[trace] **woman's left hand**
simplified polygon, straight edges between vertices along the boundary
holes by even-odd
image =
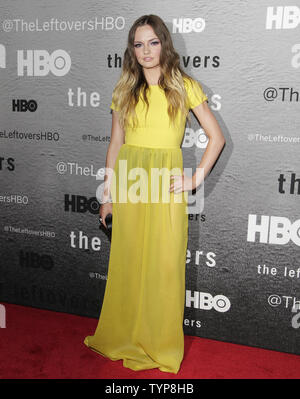
[[[183,175],[172,175],[171,174],[170,179],[172,179],[172,183],[170,185],[169,191],[172,192],[174,191],[175,194],[177,194],[183,191],[193,190],[194,189],[193,184],[193,179],[185,175],[184,171],[183,170]]]

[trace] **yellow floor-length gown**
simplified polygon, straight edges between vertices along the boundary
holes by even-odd
[[[176,126],[170,125],[167,110],[168,104],[163,90],[157,85],[150,85],[148,94],[149,106],[147,118],[145,119],[146,106],[140,98],[136,108],[139,123],[137,129],[127,128],[125,134],[125,143],[121,146],[114,168],[116,177],[127,175],[127,184],[112,186],[112,194],[118,198],[119,193],[128,194],[129,201],[123,203],[119,201],[113,202],[113,221],[107,281],[100,317],[94,335],[85,337],[84,344],[105,357],[115,360],[123,359],[123,366],[135,370],[158,368],[165,372],[178,373],[184,354],[184,343],[183,322],[185,298],[185,273],[188,230],[187,193],[170,193],[170,201],[164,202],[160,194],[157,201],[137,202],[133,193],[140,194],[148,187],[151,193],[151,185],[154,181],[151,177],[151,168],[167,168],[171,174],[182,175],[183,165],[181,146],[186,120],[180,121],[178,113]],[[200,84],[193,80],[192,84],[184,78],[190,109],[195,107],[207,99]],[[146,179],[144,172],[135,179],[128,179],[131,168],[140,168],[148,174]],[[169,189],[170,179],[159,178],[159,193],[163,192],[166,182]],[[133,191],[138,180],[144,183],[140,189]],[[116,109],[113,101],[110,108]]]

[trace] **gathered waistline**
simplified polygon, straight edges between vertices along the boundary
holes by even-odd
[[[155,149],[160,150],[158,149],[164,150],[166,149],[181,150],[181,147],[179,146],[152,146],[140,145],[128,143],[123,143],[122,146],[126,145],[127,146],[131,146],[139,148],[144,148]]]

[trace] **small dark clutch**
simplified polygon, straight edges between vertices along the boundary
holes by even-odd
[[[111,234],[112,230],[112,214],[110,213],[108,214],[107,215],[105,219],[105,221],[107,228],[107,229]],[[100,222],[99,229],[101,225],[102,224],[100,220],[100,215],[99,218],[99,224]]]

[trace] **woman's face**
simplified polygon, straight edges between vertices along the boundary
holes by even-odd
[[[151,68],[159,66],[160,61],[161,43],[157,36],[150,25],[143,25],[145,26],[138,27],[135,32],[134,43],[135,54],[140,65],[145,68]]]

